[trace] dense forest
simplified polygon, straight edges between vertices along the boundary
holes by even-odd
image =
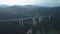
[[[33,17],[37,15],[42,16],[49,15],[53,15],[51,19],[49,21],[48,16],[46,20],[43,19],[41,22],[36,24],[37,25],[33,27],[33,34],[36,34],[36,31],[40,30],[38,31],[42,34],[43,34],[42,31],[43,30],[44,30],[46,34],[47,34],[48,31],[50,31],[50,28],[57,29],[60,31],[60,26],[59,28],[60,24],[60,7],[49,7],[37,6],[33,6],[29,5],[25,6],[18,6],[14,5],[16,6],[3,7],[0,7],[0,20],[4,20],[17,19],[31,17]],[[18,25],[19,23],[18,22],[20,21],[3,21],[5,22],[1,21],[0,22],[0,33],[3,34],[26,34],[26,33],[30,27],[31,29],[33,25],[32,25],[32,21],[30,21],[31,24],[27,23],[26,22],[24,27],[23,25],[23,27]],[[29,20],[27,20],[24,22],[28,21],[29,22]],[[31,20],[31,19],[30,18],[30,20]],[[52,21],[52,19],[53,19],[53,20]]]
[[[47,7],[35,6],[31,6],[27,5],[29,6],[12,6],[4,8],[1,7],[0,10],[0,21],[2,19],[6,20],[7,19],[12,19],[21,18],[32,17],[36,15],[36,14],[41,15],[46,15],[55,14],[59,13],[60,9],[60,7]]]

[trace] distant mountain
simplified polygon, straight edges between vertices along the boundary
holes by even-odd
[[[9,7],[9,5],[0,5],[1,8],[5,8]]]
[[[13,5],[13,6],[9,6],[9,5],[0,5],[0,8],[7,8],[7,7],[26,8],[26,9],[36,9],[36,8],[44,8],[43,6],[35,6],[35,5],[25,5],[25,6],[20,6],[20,5]],[[45,8],[46,8],[46,7]]]
[[[11,6],[14,7],[21,8],[25,8],[30,10],[38,8],[49,8],[47,7],[40,6],[30,5],[21,6],[17,5],[13,5],[15,6]]]
[[[4,18],[7,19],[14,19],[12,18],[16,19],[14,18],[19,18],[32,17],[37,15],[37,14],[41,16],[42,15],[49,15],[53,14],[60,13],[60,7],[51,7],[39,6],[29,5],[21,6],[17,5],[11,6],[6,5],[8,6],[4,5],[2,6],[1,4],[0,7],[3,7],[1,8],[0,9],[0,16],[1,18],[0,19]]]

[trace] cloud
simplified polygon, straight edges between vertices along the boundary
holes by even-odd
[[[0,0],[0,4],[2,4],[13,5],[17,4],[18,3],[14,0]]]
[[[0,4],[4,4],[11,5],[23,5],[34,4],[34,0],[0,0]]]
[[[35,5],[46,6],[60,6],[60,0],[0,0],[0,4],[4,4],[11,5]]]
[[[52,6],[50,7],[56,6],[60,6],[60,0],[42,0],[42,2],[39,2],[35,5],[46,6]]]

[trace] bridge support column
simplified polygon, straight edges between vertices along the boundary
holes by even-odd
[[[51,17],[52,16],[49,16],[49,21]]]
[[[23,18],[21,22],[22,26],[23,28]]]
[[[19,18],[19,26],[22,26],[23,28],[23,18],[21,21]]]
[[[43,16],[39,17],[39,24],[41,20],[42,22],[42,17]]]
[[[32,18],[33,22],[33,26],[37,25],[36,24],[36,22],[35,18]]]

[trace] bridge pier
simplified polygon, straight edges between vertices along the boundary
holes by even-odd
[[[22,20],[21,24],[22,22],[22,28],[23,26],[23,18]]]
[[[39,24],[41,20],[42,22],[42,16],[38,18],[39,20]]]
[[[33,26],[37,25],[36,24],[36,22],[35,18],[32,18],[33,22]]]
[[[23,19],[20,20],[19,18],[19,26],[22,26],[23,28]]]

